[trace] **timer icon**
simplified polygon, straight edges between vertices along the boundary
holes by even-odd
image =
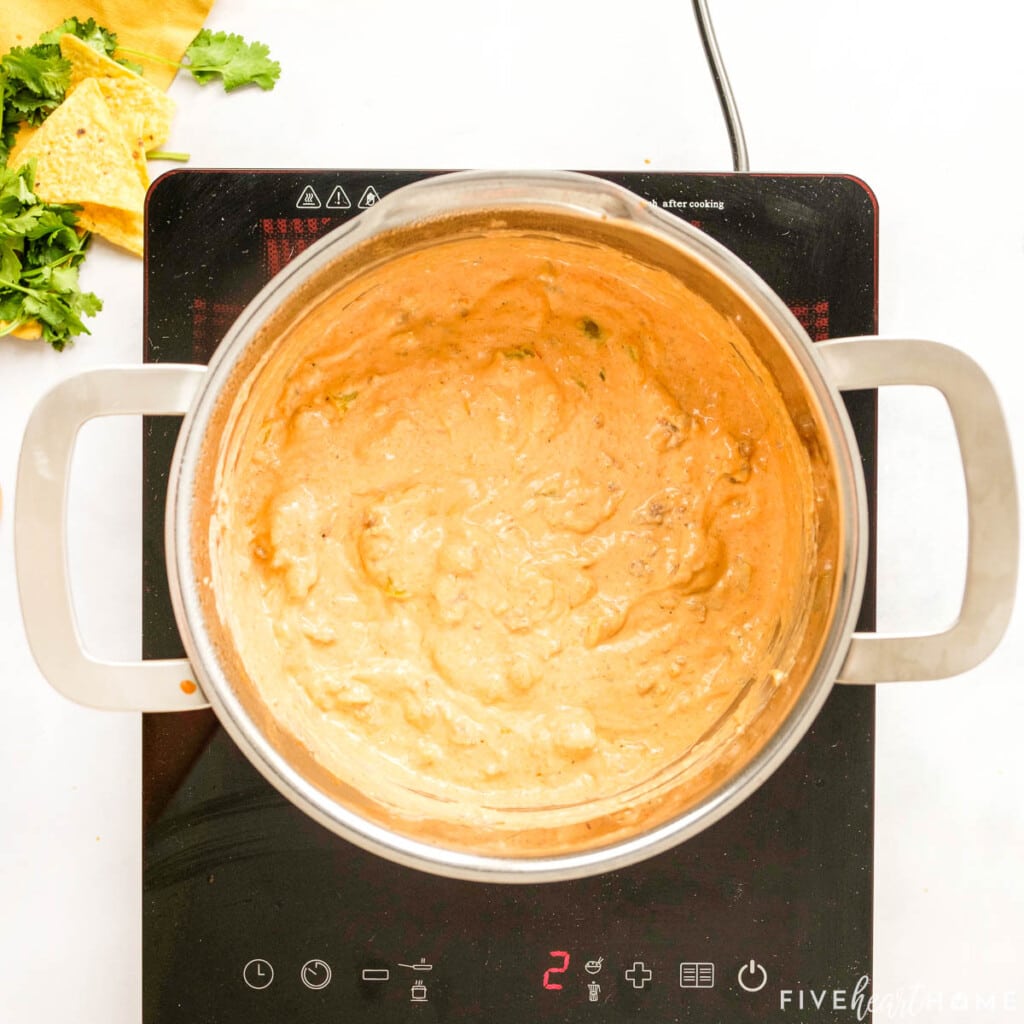
[[[326,987],[331,982],[332,974],[330,966],[321,959],[313,959],[306,962],[301,969],[300,977],[304,985],[311,990],[320,990]]]

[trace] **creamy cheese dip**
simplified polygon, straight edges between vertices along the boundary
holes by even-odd
[[[210,549],[217,604],[252,684],[279,724],[339,778],[383,779],[478,809],[565,805],[613,796],[673,764],[717,725],[746,690],[786,671],[777,653],[798,615],[810,531],[811,469],[779,393],[738,328],[669,274],[596,244],[496,230],[402,255],[343,284],[292,326],[244,389],[244,409],[222,455]]]

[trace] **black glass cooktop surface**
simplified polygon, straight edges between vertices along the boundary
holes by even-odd
[[[149,1024],[339,1024],[343,1022],[706,1022],[712,1024],[865,1020],[870,991],[872,918],[874,694],[872,688],[836,687],[808,736],[768,782],[728,817],[678,848],[632,868],[585,880],[526,887],[450,881],[390,864],[332,835],[289,804],[251,767],[208,711],[144,716],[143,1019]],[[322,234],[400,186],[433,172],[356,170],[175,172],[156,181],[147,212],[145,335],[148,362],[205,362],[243,306],[275,272]],[[708,232],[748,262],[782,296],[814,340],[875,331],[877,210],[872,194],[857,179],[841,176],[715,175],[623,172],[603,174]],[[163,503],[178,420],[148,417],[144,424],[144,656],[177,657],[183,653],[171,610],[163,561]],[[875,477],[875,394],[847,395],[872,496]],[[871,566],[858,628],[874,627],[873,540]]]

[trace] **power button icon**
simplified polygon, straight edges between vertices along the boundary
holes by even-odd
[[[766,968],[755,960],[751,959],[740,967],[737,976],[737,980],[741,988],[746,992],[755,993],[761,991],[767,983],[768,978]]]

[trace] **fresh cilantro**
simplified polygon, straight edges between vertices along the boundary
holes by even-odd
[[[60,352],[78,335],[89,333],[82,318],[95,315],[103,306],[98,297],[79,288],[78,267],[85,255],[90,235],[78,234],[74,206],[41,203],[34,192],[34,160],[15,170],[0,168],[0,334],[7,334],[29,322],[36,322],[40,325],[44,339]]]
[[[280,75],[280,65],[269,57],[269,47],[259,42],[247,43],[240,35],[202,29],[186,50],[181,63],[138,50],[120,47],[117,52],[190,72],[197,82],[204,85],[220,77],[226,92],[247,84],[255,84],[266,91],[272,89]]]
[[[269,58],[269,47],[259,42],[247,43],[240,35],[202,29],[185,52],[183,65],[201,85],[221,77],[225,91],[229,92],[243,85],[253,83],[265,90],[271,90],[280,75],[280,65]]]
[[[70,80],[71,64],[61,57],[58,47],[37,44],[31,47],[14,47],[0,59],[0,107],[2,111],[2,125],[0,129],[0,157],[5,162],[18,128],[23,121],[37,126],[61,103]]]
[[[502,350],[502,354],[509,359],[522,360],[528,358],[535,358],[537,355],[536,351],[532,346],[526,345],[522,345],[517,347]]]
[[[71,17],[55,28],[43,34],[39,39],[39,44],[59,46],[61,36],[67,34],[74,35],[98,52],[111,57],[118,46],[116,34],[101,26],[91,17],[83,23],[76,17]]]
[[[15,143],[18,121],[13,114],[8,115],[7,88],[7,74],[0,63],[0,166],[5,165],[10,151]]]
[[[225,90],[229,92],[246,84],[254,84],[265,90],[271,90],[280,76],[280,64],[269,57],[269,47],[259,42],[248,43],[238,34],[202,29],[186,50],[181,63],[136,50],[120,47],[118,52],[184,70],[192,74],[195,80],[204,85],[220,77]]]
[[[328,393],[326,396],[327,400],[336,408],[339,413],[344,414],[352,403],[359,395],[358,390],[343,393]]]
[[[47,113],[62,101],[70,79],[71,64],[62,58],[58,49],[54,52],[52,47],[37,45],[29,48],[19,47],[12,48],[1,60],[9,85],[14,84],[16,88],[9,90],[10,104],[29,116],[36,116],[39,108],[45,108]]]
[[[110,58],[138,74],[142,74],[141,66],[132,62],[115,57],[118,37],[114,32],[100,25],[91,17],[84,22],[76,17],[71,17],[55,28],[43,34],[39,40],[40,44],[59,46],[61,37],[66,34],[74,35],[96,51]]]

